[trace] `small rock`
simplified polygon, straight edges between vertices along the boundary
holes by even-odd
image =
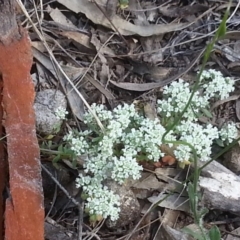
[[[119,219],[115,221],[112,221],[109,219],[106,220],[106,226],[110,229],[115,229],[120,228],[129,224],[133,221],[135,221],[140,215],[140,205],[137,199],[131,189],[123,185],[120,185],[113,181],[108,180],[104,185],[105,185],[116,194],[119,195],[120,199],[120,208]]]
[[[67,102],[65,97],[61,91],[57,90],[49,89],[45,90],[37,93],[36,95],[34,107],[35,108],[36,120],[36,127],[37,131],[43,134],[52,134],[56,133],[57,129],[59,129],[63,121],[63,120],[57,118],[55,114],[56,109],[60,107],[64,109],[66,109],[67,105]]]
[[[223,165],[225,166],[233,172],[238,175],[240,175],[240,147],[237,143],[235,146],[231,148],[229,152],[227,152],[224,156],[224,160]]]

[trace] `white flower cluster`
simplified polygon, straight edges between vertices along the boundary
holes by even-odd
[[[210,99],[214,97],[218,98],[223,99],[228,97],[230,92],[234,91],[234,80],[228,77],[223,77],[222,73],[213,69],[208,70],[204,70],[199,81],[203,82],[200,90],[195,92],[193,98],[189,107],[182,117],[188,120],[193,121],[197,121],[199,113],[201,113],[201,110],[206,108],[209,104]],[[190,89],[189,83],[185,82],[181,79],[178,80],[167,86],[165,86],[163,90],[163,100],[158,100],[158,112],[160,112],[163,117],[173,117],[182,112],[186,105],[192,93]]]
[[[201,88],[194,95],[191,104],[183,116],[183,119],[180,124],[175,130],[175,134],[178,136],[178,140],[186,142],[193,146],[198,156],[201,160],[206,161],[210,159],[211,152],[211,148],[213,141],[219,138],[229,143],[237,138],[237,129],[234,123],[227,124],[219,131],[217,128],[210,125],[199,125],[197,122],[198,116],[202,109],[209,107],[211,97],[219,97],[221,99],[228,97],[230,92],[234,91],[234,81],[229,78],[224,78],[220,72],[211,69],[202,73],[201,78],[203,82]],[[165,117],[169,119],[178,117],[178,114],[183,111],[191,95],[190,85],[181,79],[178,81],[173,83],[168,86],[164,87],[163,94],[163,100],[158,100],[158,112],[161,117]],[[192,149],[186,145],[181,144],[174,150],[175,157],[180,161],[188,161],[192,155]]]
[[[224,125],[221,129],[219,133],[220,137],[223,142],[227,142],[230,143],[238,137],[238,131],[234,123],[230,122],[231,123],[225,124]]]
[[[106,218],[110,215],[111,220],[114,221],[118,219],[120,209],[119,196],[115,194],[111,191],[105,186],[102,186],[100,179],[96,177],[92,178],[88,176],[85,176],[79,175],[79,178],[76,179],[76,186],[79,187],[83,186],[83,188],[84,192],[88,195],[87,199],[86,208],[89,212],[91,214],[95,214],[100,215],[104,218]]]
[[[123,152],[123,156],[117,157],[116,156],[112,157],[113,164],[113,168],[111,172],[111,178],[115,180],[120,183],[122,183],[127,179],[132,177],[134,179],[138,179],[141,177],[140,172],[142,171],[142,167],[138,165],[138,164],[135,157],[137,154],[137,152],[133,149],[126,149],[126,148],[122,150]]]
[[[212,144],[215,139],[219,138],[219,133],[217,128],[209,124],[203,127],[203,126],[193,122],[189,121],[182,121],[180,125],[176,127],[178,132],[179,132],[180,138],[179,140],[184,141],[191,144],[194,148],[197,154],[201,159],[202,161],[206,161],[210,160],[211,148]],[[189,146],[184,145],[180,144],[177,148],[174,152],[174,153],[176,157],[179,161],[189,160],[191,156],[192,151]]]
[[[90,107],[103,124],[105,129],[104,134],[100,129],[91,113],[85,113],[84,123],[88,125],[90,131],[78,132],[70,132],[64,139],[69,145],[71,149],[77,155],[83,155],[87,156],[84,164],[84,169],[85,175],[80,175],[76,181],[77,187],[82,187],[88,197],[86,206],[91,214],[102,215],[105,219],[108,215],[112,220],[118,219],[119,209],[119,197],[102,184],[105,179],[111,179],[121,184],[128,178],[139,179],[143,167],[137,163],[142,160],[150,160],[157,161],[166,154],[161,151],[162,138],[166,131],[159,119],[151,120],[139,114],[135,109],[133,104],[129,105],[125,104],[117,107],[112,111],[106,110],[104,106],[94,104]],[[227,96],[233,89],[233,82],[230,78],[220,82],[221,75],[213,71],[204,71],[204,81],[201,91],[196,92],[190,105],[183,117],[180,124],[166,135],[165,139],[169,141],[183,141],[189,143],[195,150],[199,159],[206,161],[210,159],[212,145],[214,140],[220,138],[224,141],[230,142],[237,137],[237,131],[234,124],[227,125],[219,131],[211,125],[200,125],[197,123],[198,117],[202,110],[209,107],[209,100],[217,94],[222,98]],[[191,95],[191,89],[189,84],[180,79],[164,88],[163,95],[163,99],[158,101],[158,112],[162,118],[174,119],[183,111]],[[190,161],[192,158],[193,150],[187,145],[180,144],[178,145],[168,144],[169,148],[173,147],[175,156],[179,161]],[[221,87],[217,86],[216,79],[222,84]],[[209,80],[209,85],[209,89],[205,80]]]
[[[79,156],[87,152],[89,148],[88,142],[86,141],[86,137],[89,133],[90,135],[90,131],[86,131],[77,133],[75,133],[72,131],[71,131],[65,136],[64,136],[63,140],[68,142],[70,146],[70,149],[78,156]]]
[[[75,155],[88,154],[88,158],[84,161],[84,172],[92,176],[89,181],[89,176],[79,176],[77,183],[78,186],[82,186],[84,191],[89,195],[88,204],[93,214],[109,215],[112,219],[118,215],[115,201],[114,206],[110,206],[111,202],[107,206],[112,210],[111,214],[105,211],[100,212],[98,208],[94,206],[93,201],[98,206],[97,202],[103,201],[98,198],[98,189],[105,189],[102,184],[103,180],[110,178],[121,184],[128,178],[138,179],[143,168],[137,162],[139,156],[147,160],[150,159],[157,161],[163,155],[159,147],[162,142],[162,137],[166,130],[157,119],[155,121],[145,118],[137,113],[133,104],[127,105],[119,106],[112,111],[108,111],[101,105],[91,105],[93,113],[94,111],[103,123],[105,128],[105,132],[101,134],[95,121],[90,113],[86,113],[84,122],[93,130],[89,133],[84,132],[78,133],[70,132],[64,139],[68,142]],[[172,140],[176,140],[170,133],[167,139]],[[94,132],[97,128],[99,132]]]
[[[120,208],[119,207],[120,205],[119,200],[119,196],[115,194],[106,187],[105,186],[102,188],[98,188],[96,192],[96,194],[91,195],[87,198],[87,202],[86,207],[89,211],[90,214],[96,214],[100,215],[104,218],[106,218],[109,216],[112,221],[116,221],[119,217]]]
[[[96,114],[101,122],[105,122],[106,120],[110,120],[113,116],[112,117],[112,112],[105,109],[104,105],[97,105],[95,102],[91,107],[92,112]],[[85,124],[89,124],[91,123],[95,124],[95,119],[92,113],[88,112],[84,114],[84,122]]]
[[[219,96],[221,100],[228,97],[230,92],[232,92],[234,89],[234,80],[228,77],[224,77],[221,72],[217,71],[213,69],[208,69],[210,70],[205,70],[201,75],[201,76],[200,80],[204,82],[203,87],[205,91],[204,90],[204,95],[208,97],[208,98],[217,97],[219,98]]]
[[[158,100],[158,112],[160,112],[162,116],[168,117],[172,117],[176,116],[183,111],[185,107],[188,102],[191,95],[191,92],[189,87],[189,83],[185,82],[181,79],[179,79],[179,81],[172,82],[169,86],[165,86],[163,91],[163,95],[164,99],[162,100]],[[200,96],[200,92],[196,92],[194,95],[190,105],[186,112],[184,113],[183,117],[191,121],[196,121],[200,110],[205,107],[209,104],[208,101],[209,99],[204,96]]]
[[[124,140],[125,145],[137,150],[139,152],[146,153],[146,159],[156,161],[158,161],[161,156],[162,158],[165,154],[160,151],[159,147],[162,143],[162,139],[163,135],[166,131],[164,127],[160,123],[159,119],[152,120],[147,118],[142,117],[141,121],[139,121],[139,124],[137,129],[135,128],[131,128],[131,131],[126,134],[125,135],[123,140]],[[166,140],[172,141],[177,139],[171,134],[173,133],[169,133],[166,137]]]
[[[61,107],[58,107],[55,111],[55,116],[59,119],[64,120],[66,116],[68,113],[68,112],[65,108]]]

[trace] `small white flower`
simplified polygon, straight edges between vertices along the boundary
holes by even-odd
[[[98,105],[94,103],[94,104],[91,105],[91,109],[98,117],[100,121],[104,122],[109,120],[112,119],[112,112],[105,109],[104,105]],[[84,114],[84,123],[87,124],[96,124],[96,121],[92,113],[90,112],[88,112]]]
[[[58,107],[55,111],[55,116],[59,119],[64,120],[66,116],[68,113],[68,112],[65,108],[61,107]]]
[[[176,148],[178,149],[174,150],[175,158],[176,156],[177,160],[182,161],[186,161],[190,159],[191,155],[191,149],[190,147],[186,145],[181,144]]]
[[[235,124],[232,122],[229,123],[224,125],[221,129],[219,133],[222,140],[224,141],[228,141],[228,143],[230,143],[234,141],[238,136],[238,131]]]
[[[180,114],[185,108],[189,100],[192,93],[191,92],[189,86],[189,84],[185,82],[181,79],[178,80],[180,81],[176,81],[172,83],[168,86],[164,88],[163,95],[164,99],[162,100],[158,100],[158,112],[165,117],[176,116],[176,114]],[[198,119],[197,116],[202,108],[204,108],[209,104],[208,99],[209,101],[209,98],[205,96],[204,97],[200,96],[199,92],[195,92],[195,93],[192,100],[190,105],[184,114],[183,117],[184,118],[191,121],[195,121]]]
[[[89,209],[90,214],[100,215],[104,218],[111,217],[109,218],[113,221],[117,220],[119,216],[120,208],[119,196],[115,194],[105,186],[104,186],[99,182],[97,182],[92,179],[93,181],[88,184],[87,183],[81,175],[77,180],[78,184],[82,186],[84,184],[86,184],[84,189],[85,193],[89,195],[87,199],[86,208]],[[80,179],[82,178],[83,180]]]
[[[213,142],[213,140],[218,138],[219,134],[217,128],[212,126],[210,124],[204,127],[196,123],[189,121],[182,121],[180,125],[178,127],[177,125],[177,130],[180,135],[180,140],[184,141],[192,145],[194,148],[198,156],[202,161],[206,161],[209,160],[211,153],[211,146]],[[190,156],[187,152],[192,150],[190,148],[185,146],[186,145],[180,145],[177,149],[176,155],[177,154],[181,157],[180,161],[187,160],[189,160],[185,158]],[[183,155],[186,154],[186,156]]]
[[[135,108],[133,104],[129,105],[125,104],[122,106],[120,105],[116,107],[113,111],[114,117],[117,122],[118,122],[125,128],[130,124],[131,120],[132,117],[133,119],[135,115],[137,115]]]
[[[135,180],[140,178],[141,176],[140,172],[143,170],[142,166],[139,165],[134,157],[137,153],[136,152],[132,152],[131,153],[132,149],[124,149],[124,155],[119,158],[115,157],[113,157],[113,166],[111,178],[118,182],[118,183],[122,184],[126,179],[131,178],[135,179]]]
[[[82,136],[80,132],[78,136],[72,131],[71,131],[65,136],[64,136],[63,140],[68,142],[69,146],[70,144],[70,149],[78,156],[79,156],[87,152],[89,148],[89,145],[87,141],[86,142],[85,134],[89,132],[82,132]]]
[[[227,98],[232,91],[234,91],[234,80],[228,77],[224,77],[221,72],[217,71],[213,69],[209,69],[211,70],[206,70],[202,72],[201,79],[202,81],[206,80],[205,82],[207,83],[203,84],[203,88],[205,89],[204,94],[210,98],[213,97],[220,97],[221,100]]]

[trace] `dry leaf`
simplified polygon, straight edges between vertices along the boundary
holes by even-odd
[[[48,58],[43,54],[41,52],[34,48],[32,48],[32,51],[35,58],[47,69],[52,73],[54,77],[60,81],[62,86],[65,86],[66,95],[68,99],[71,109],[78,119],[83,120],[84,110],[84,105],[81,99],[74,89],[72,89],[72,88],[68,82],[66,82],[65,78],[59,73],[57,74],[53,65],[49,58]],[[79,75],[83,74],[82,73],[82,68],[79,68]],[[68,67],[68,66],[65,66],[65,72]],[[76,78],[76,73],[74,74]],[[77,69],[75,68],[74,68],[75,70]]]
[[[165,7],[161,7],[159,8],[159,12],[165,16],[171,17],[175,17],[179,18],[186,17],[190,15],[191,15],[204,11],[208,10],[210,8],[207,6],[202,5],[198,4],[194,4],[196,5],[190,5],[182,7],[176,6],[178,7],[171,7],[167,6]]]
[[[222,49],[222,51],[221,51],[229,61],[234,62],[239,61],[240,59],[239,54],[237,53],[235,53],[234,49],[230,47],[226,46],[225,45]]]
[[[240,119],[240,99],[237,99],[236,104],[236,114],[239,121]]]
[[[60,24],[64,26],[70,27],[74,29],[76,29],[76,31],[63,31],[58,33],[61,35],[67,37],[88,48],[94,49],[93,48],[90,44],[90,40],[89,36],[81,32],[78,32],[78,28],[63,14],[62,13],[58,8],[53,9],[49,6],[48,5],[47,10],[51,17],[55,22]]]
[[[56,22],[66,26],[75,28],[75,25],[63,14],[62,13],[58,8],[52,9],[48,4],[47,10],[52,19]]]
[[[115,31],[115,28],[117,28],[121,35],[132,35],[136,34],[142,36],[149,36],[162,34],[171,32],[181,30],[189,26],[189,23],[181,23],[161,24],[146,26],[135,25],[123,19],[116,15],[111,18],[113,26],[99,8],[92,2],[88,0],[67,0],[69,1],[61,0],[56,0],[60,3],[69,9],[76,13],[80,12],[86,15],[86,17],[96,24],[99,24],[104,26],[110,28]],[[114,29],[113,24],[115,27]]]
[[[152,120],[156,119],[157,117],[157,115],[156,110],[154,106],[154,102],[150,103],[148,103],[144,104],[144,115],[148,118]]]
[[[158,181],[158,180],[155,175],[151,173],[147,173],[143,172],[142,175],[142,177],[140,179],[136,180],[132,186],[134,188],[139,189],[156,190],[163,189],[163,185],[166,185],[162,182]]]
[[[184,196],[180,196],[179,194],[174,194],[170,195],[167,197],[168,194],[161,194],[158,196],[153,196],[148,198],[148,199],[151,203],[155,203],[161,200],[162,200],[158,205],[158,206],[174,210],[178,210],[190,213],[189,200],[189,198]]]
[[[141,84],[133,83],[122,82],[118,83],[114,81],[110,80],[111,83],[116,86],[123,89],[132,91],[136,91],[141,92],[150,90],[155,88],[162,87],[165,85],[163,82],[155,83],[145,83]]]
[[[80,32],[68,31],[62,31],[64,32],[59,32],[59,34],[73,40],[78,43],[88,48],[93,49],[94,49],[92,45],[90,44],[90,40],[89,36],[85,34]]]
[[[162,49],[161,45],[159,40],[162,39],[162,36],[153,36],[145,38],[140,38],[140,41],[144,52],[152,52],[148,54],[144,54],[143,57],[144,62],[148,62],[154,65],[155,65],[163,60]],[[134,11],[131,13],[135,16],[134,20],[133,20],[136,25],[147,26],[151,27],[150,23],[148,21],[144,12],[142,11]],[[139,10],[143,10],[140,5],[137,1],[130,1],[129,3],[129,7],[133,9]]]

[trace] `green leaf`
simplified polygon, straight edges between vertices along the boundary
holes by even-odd
[[[60,160],[55,160],[54,162],[54,158],[52,162],[52,163],[55,168],[58,169],[59,169],[59,166],[57,162]]]
[[[208,235],[209,235],[210,240],[220,240],[221,238],[221,234],[218,227],[217,226],[213,226],[209,231]]]
[[[202,109],[203,114],[207,117],[210,118],[214,117],[213,116],[211,112],[207,109]]]
[[[98,136],[100,137],[96,137],[91,140],[92,142],[93,143],[101,141],[103,138],[103,136]]]
[[[59,152],[63,152],[63,148],[62,144],[58,146],[58,150]]]
[[[199,211],[199,216],[201,219],[210,211],[206,208],[201,208]]]
[[[119,5],[121,9],[124,9],[128,7],[129,1],[127,0],[119,0]]]
[[[224,143],[221,139],[217,139],[215,140],[218,146],[223,147],[224,147]]]
[[[60,155],[61,156],[59,153],[58,155],[54,157],[52,161],[53,163],[57,163],[60,159]]]
[[[210,54],[214,46],[214,45],[219,38],[225,35],[226,29],[226,25],[227,19],[229,15],[229,11],[231,6],[232,1],[230,1],[228,5],[228,6],[227,10],[226,10],[223,18],[217,31],[214,36],[213,40],[212,41],[207,47],[204,55],[203,66],[205,65],[210,56]]]
[[[194,237],[194,239],[199,240],[205,240],[205,237],[201,234],[188,228],[189,227],[186,227],[182,229],[182,231]]]
[[[226,32],[227,26],[226,28],[226,24],[229,14],[232,1],[229,1],[229,2],[228,6],[226,10],[223,18],[216,34],[217,39],[218,38],[224,36]]]

